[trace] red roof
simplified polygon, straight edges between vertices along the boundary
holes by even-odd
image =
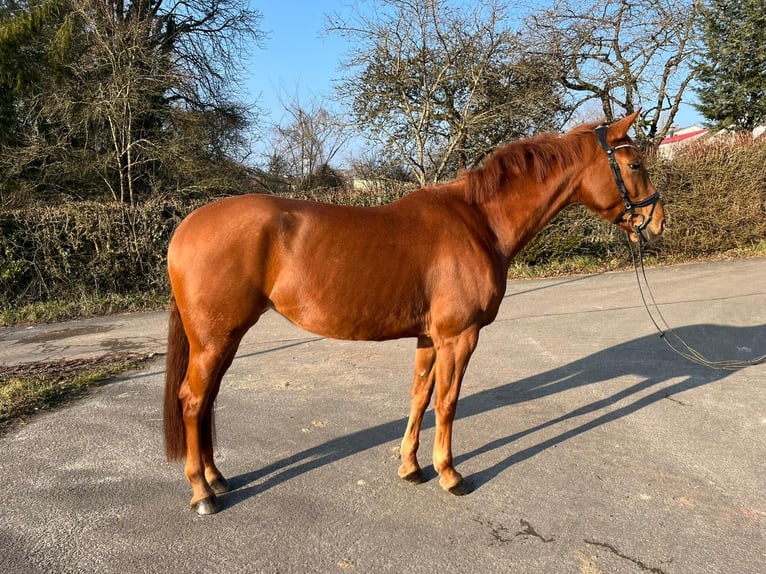
[[[663,139],[660,145],[675,143],[679,142],[692,137],[698,136],[704,133],[706,133],[707,129],[700,129],[690,132],[676,135]]]

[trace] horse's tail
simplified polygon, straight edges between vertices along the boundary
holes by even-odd
[[[184,459],[186,452],[186,440],[182,409],[179,397],[179,391],[185,377],[189,360],[189,343],[174,296],[171,295],[166,362],[166,376],[164,406],[164,429],[166,454],[168,460],[173,461]]]

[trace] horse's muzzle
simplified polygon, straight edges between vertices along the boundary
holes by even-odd
[[[646,212],[635,210],[620,224],[628,233],[629,238],[631,242],[637,243],[639,240],[646,243],[652,243],[661,237],[665,231],[666,225],[662,203],[658,201]]]
[[[641,229],[638,233],[640,233],[642,239],[647,243],[651,243],[659,239],[663,234],[665,230],[666,225],[664,220],[662,220],[657,231],[654,231],[651,227],[647,226]],[[636,235],[636,241],[638,238]]]

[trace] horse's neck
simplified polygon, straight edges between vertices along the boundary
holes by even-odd
[[[575,201],[574,169],[550,177],[542,183],[532,182],[527,179],[507,182],[504,189],[483,205],[487,219],[498,241],[498,249],[508,261],[515,255],[565,207]]]

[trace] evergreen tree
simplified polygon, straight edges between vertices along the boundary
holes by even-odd
[[[239,161],[246,146],[244,134],[256,110],[238,101],[238,63],[254,41],[256,46],[264,35],[258,28],[261,13],[249,7],[248,0],[188,0],[180,3],[167,0],[0,0],[0,207],[20,205],[28,201],[100,198],[135,203],[152,195],[167,193],[207,194],[242,190],[249,174]]]
[[[699,100],[696,107],[711,124],[725,128],[735,127],[748,130],[766,122],[766,3],[762,0],[707,0],[701,11],[700,24],[704,48],[703,57],[697,64],[698,86],[696,90]]]
[[[39,3],[29,4],[15,0],[0,0],[0,149],[5,145],[14,143],[24,129],[18,110],[23,93],[43,90],[48,77],[53,73],[50,63],[50,59],[62,60],[61,51],[64,47],[54,41],[56,29],[62,25],[62,13],[67,7],[67,0],[43,0]]]

